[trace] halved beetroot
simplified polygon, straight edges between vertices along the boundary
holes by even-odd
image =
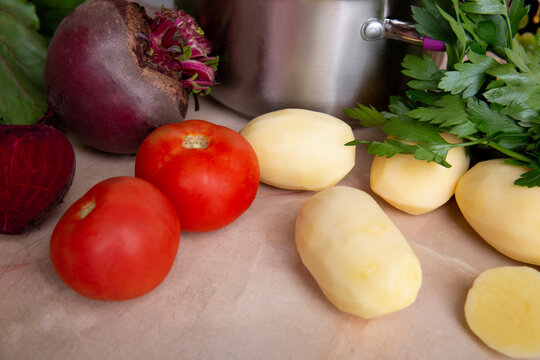
[[[75,170],[75,155],[72,145],[63,133],[53,127],[42,124],[34,125],[0,125],[0,234],[19,234],[31,226],[36,225],[43,220],[49,211],[61,201],[71,186]]]

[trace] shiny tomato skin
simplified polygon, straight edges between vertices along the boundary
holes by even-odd
[[[191,232],[203,232],[216,230],[224,227],[235,220],[248,209],[255,198],[258,190],[260,175],[258,159],[252,147],[242,135],[232,129],[203,120],[187,120],[177,123],[167,124],[155,130],[144,140],[137,153],[135,165],[135,176],[142,178],[156,185],[171,201],[175,207],[183,230]],[[190,136],[207,140],[207,147],[193,148],[184,144],[185,139]]]
[[[67,285],[80,294],[91,299],[116,301],[132,299],[148,293],[160,284],[168,274],[176,257],[180,240],[180,225],[174,208],[168,199],[153,185],[141,179],[125,176],[106,179],[95,185],[77,201],[67,209],[56,225],[51,236],[50,245],[51,261],[56,272]]]

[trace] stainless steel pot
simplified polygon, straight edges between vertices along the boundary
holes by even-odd
[[[411,45],[396,41],[368,41],[385,37],[396,37],[416,41],[414,30],[405,23],[397,21],[389,23],[383,19],[397,18],[409,21],[411,1],[375,0],[176,0],[175,5],[193,15],[205,31],[220,59],[216,85],[212,91],[211,96],[228,107],[250,118],[266,112],[288,107],[296,107],[315,110],[342,117],[344,108],[354,106],[356,102],[379,106],[388,102],[388,96],[397,93],[403,85],[400,63]]]

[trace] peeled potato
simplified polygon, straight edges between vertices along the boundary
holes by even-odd
[[[295,235],[297,250],[303,263],[310,272],[327,298],[340,310],[368,319],[379,317],[403,309],[414,302],[421,286],[422,276],[419,260],[401,233],[370,195],[355,188],[343,186],[336,186],[318,193],[304,202],[296,220]]]
[[[484,343],[495,350],[512,357],[529,357],[540,356],[540,272],[530,267],[522,266],[508,266],[486,270],[477,277],[468,293],[465,305],[465,317],[470,328]]]
[[[389,158],[377,156],[373,159],[370,176],[370,185],[372,190],[392,206],[412,215],[420,215],[433,210],[443,205],[453,196],[458,179],[468,170],[469,161],[464,148],[458,147],[449,150],[446,161],[453,166],[448,168],[433,162],[415,159],[413,155],[397,154]],[[449,143],[456,143],[461,140],[450,134],[440,134]]]
[[[540,265],[540,187],[530,188],[514,185],[514,182],[527,168],[505,164],[501,158],[478,163],[463,175],[457,186],[455,195],[456,201],[464,217],[474,230],[488,243],[500,252],[513,259],[531,264]]]
[[[256,152],[259,161],[261,182],[277,187],[287,189],[312,190],[321,190],[334,185],[349,173],[355,163],[355,147],[343,145],[355,139],[351,127],[343,121],[328,114],[300,109],[285,109],[261,115],[252,120],[241,130],[241,134],[246,138]]]

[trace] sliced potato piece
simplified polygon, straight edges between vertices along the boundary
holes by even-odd
[[[298,252],[303,263],[310,272],[327,298],[340,310],[368,319],[382,316],[403,309],[414,302],[421,286],[422,278],[420,262],[405,238],[372,197],[368,193],[351,187],[336,186],[318,193],[304,202],[296,221],[295,239]]]
[[[453,166],[448,168],[433,162],[415,159],[413,155],[397,154],[389,158],[377,156],[373,159],[370,176],[370,185],[372,190],[392,206],[412,215],[420,215],[433,210],[443,205],[453,196],[458,179],[468,170],[469,161],[464,148],[458,147],[449,150],[446,161]],[[461,142],[455,136],[448,134],[440,134],[444,139],[451,143]]]
[[[530,267],[524,266],[507,266],[486,270],[477,277],[468,293],[465,305],[465,317],[470,328],[485,344],[497,351],[509,356],[518,358],[540,356],[540,272]]]
[[[348,142],[354,140],[354,135],[350,126],[342,120],[327,114],[301,109],[284,109],[259,116],[249,122],[240,132],[252,146],[256,153],[259,161],[261,182],[277,187],[287,189],[312,190],[321,190],[334,185],[347,175],[354,166],[355,162],[355,147],[343,145]]]
[[[480,162],[464,174],[458,183],[455,196],[457,203],[464,217],[474,230],[488,243],[503,254],[516,260],[540,266],[540,187],[531,188],[515,185],[514,181],[528,169],[524,167],[506,164],[502,158]]]

